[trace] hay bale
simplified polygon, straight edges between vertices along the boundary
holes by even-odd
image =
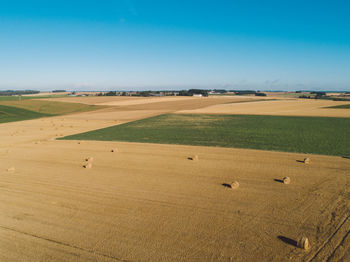
[[[115,148],[111,149],[111,152],[118,152],[119,151],[118,148]]]
[[[196,155],[192,157],[188,157],[189,160],[197,161],[199,159],[198,155]]]
[[[304,161],[305,164],[309,164],[310,162],[310,158],[305,158]]]
[[[9,167],[8,169],[7,167],[7,172],[11,172],[15,171],[15,167]]]
[[[230,184],[231,188],[231,189],[235,189],[239,188],[239,182],[237,181],[235,181]]]
[[[283,179],[283,183],[286,184],[290,184],[291,180],[290,177],[284,177]]]
[[[92,167],[92,163],[88,162],[90,163],[88,163],[82,166],[87,169],[93,168]]]
[[[297,244],[298,247],[303,249],[306,250],[310,249],[310,244],[308,238],[304,236],[302,236],[298,239]]]
[[[93,157],[89,157],[85,159],[85,161],[90,162],[91,162],[95,159]]]
[[[82,142],[78,142],[78,144],[82,144]]]

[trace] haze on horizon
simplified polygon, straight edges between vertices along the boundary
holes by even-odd
[[[150,89],[213,88],[278,90],[350,90],[350,5],[349,1],[311,0],[261,1],[255,0],[223,1],[173,1],[112,0],[40,1],[9,0],[0,2],[0,89],[28,89],[49,90],[53,89],[86,90]]]

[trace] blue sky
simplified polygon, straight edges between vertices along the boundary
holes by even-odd
[[[0,0],[0,89],[32,89],[49,90],[59,88],[71,90],[113,90],[152,89],[213,88],[275,90],[350,90],[350,1],[296,0],[244,0],[239,1],[179,0],[106,0],[36,1]]]

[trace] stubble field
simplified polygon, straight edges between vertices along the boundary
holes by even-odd
[[[350,164],[349,159],[339,157],[215,147],[100,141],[66,141],[54,139],[167,113],[177,113],[180,107],[190,110],[231,103],[245,108],[249,102],[238,103],[237,98],[211,98],[207,100],[199,99],[149,102],[145,103],[126,103],[95,111],[1,124],[0,129],[0,236],[0,261],[328,261],[345,261],[349,258]],[[294,241],[304,234],[311,240],[311,250],[305,251],[296,247]],[[238,180],[241,185],[236,191],[223,185]],[[87,157],[94,157],[91,169],[82,168]],[[279,181],[287,175],[292,179],[288,186]],[[311,159],[310,165],[300,162],[306,157]],[[199,160],[188,160],[196,154]],[[110,152],[117,147],[119,152]],[[258,103],[272,103],[272,100]]]

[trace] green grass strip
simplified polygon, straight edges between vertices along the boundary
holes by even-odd
[[[335,155],[339,156],[350,155],[350,118],[309,117],[241,115],[176,114],[166,114],[125,124],[65,137],[61,139],[78,140],[118,141],[189,145],[212,146],[256,149],[329,155]]]

